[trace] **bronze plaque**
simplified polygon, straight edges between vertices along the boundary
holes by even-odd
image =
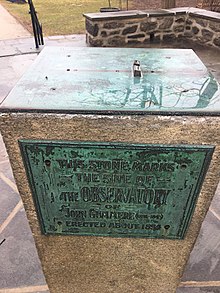
[[[20,140],[20,146],[29,182],[33,195],[42,231],[43,234],[82,235],[124,237],[136,237],[182,239],[187,231],[195,206],[214,148],[213,146],[177,145],[176,146],[88,142],[52,141]]]

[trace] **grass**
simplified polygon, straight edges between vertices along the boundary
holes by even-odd
[[[85,32],[85,21],[82,15],[83,13],[94,12],[99,12],[101,7],[108,7],[108,0],[33,0],[35,8],[38,14],[39,21],[42,23],[44,35],[55,35],[76,34]],[[30,16],[28,12],[29,10],[29,4],[18,4],[9,2],[5,0],[0,0],[0,3],[17,19],[30,31],[32,31]],[[120,2],[119,0],[111,0],[111,7],[118,7]],[[122,0],[122,8],[125,7],[126,0]]]

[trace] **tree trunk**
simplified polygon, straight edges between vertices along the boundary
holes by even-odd
[[[162,0],[162,8],[164,9],[175,8],[176,6],[176,0]]]

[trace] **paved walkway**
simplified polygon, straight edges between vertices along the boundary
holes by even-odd
[[[19,195],[12,174],[7,154],[5,150],[3,141],[0,136],[0,293],[21,293],[40,292],[47,293],[49,292],[42,272],[40,263],[38,259],[33,239]],[[177,289],[177,293],[220,293],[220,226],[220,187],[217,191],[213,202],[202,226],[200,234],[190,258],[179,288]],[[0,37],[0,103],[26,70],[32,63],[42,48],[36,51],[33,38],[23,35],[23,38],[6,40]],[[209,69],[216,77],[220,82],[220,56],[219,51],[202,47],[197,45],[190,44]],[[86,46],[84,35],[72,35],[70,36],[58,36],[45,38],[45,44],[48,46],[74,46],[81,47]],[[184,43],[182,47],[189,47],[189,44]],[[7,27],[6,23],[3,27]]]
[[[31,35],[15,18],[11,16],[5,8],[1,5],[0,6],[0,40],[17,38],[26,37],[30,37]]]

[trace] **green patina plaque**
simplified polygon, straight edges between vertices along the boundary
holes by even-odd
[[[178,146],[87,142],[53,141],[19,140],[20,146],[29,182],[33,195],[43,234],[88,235],[122,237],[137,237],[183,239],[192,216],[198,195],[214,149],[212,146],[176,145]]]

